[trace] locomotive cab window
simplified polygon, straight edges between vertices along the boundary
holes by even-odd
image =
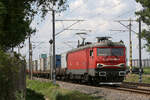
[[[97,48],[97,56],[123,56],[124,54],[124,48]]]
[[[90,50],[90,56],[93,56],[93,50]]]
[[[112,56],[123,56],[124,54],[124,49],[122,48],[112,48],[112,52],[111,50],[112,54]]]
[[[111,49],[109,48],[97,48],[97,55],[100,56],[110,56],[111,54]]]

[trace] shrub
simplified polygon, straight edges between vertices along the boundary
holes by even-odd
[[[16,84],[17,79],[18,80],[19,64],[21,64],[21,60],[19,59],[19,55],[17,55],[16,53],[14,57],[10,57],[10,56],[11,55],[7,54],[1,50],[0,51],[0,100],[15,100],[16,98],[16,94],[17,88],[16,88],[18,84]]]

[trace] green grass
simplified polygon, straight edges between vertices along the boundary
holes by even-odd
[[[43,98],[47,98],[49,100],[103,100],[103,98],[101,97],[93,97],[89,95],[82,93],[81,93],[77,91],[72,91],[60,88],[57,84],[55,87],[52,83],[48,82],[42,82],[35,80],[27,80],[27,99],[25,100],[46,100]]]
[[[139,80],[139,75],[137,74],[128,74],[125,80],[125,82],[138,82]],[[150,75],[143,74],[142,77],[142,82],[145,83],[150,83]]]
[[[146,67],[142,69],[144,70],[144,74],[150,74],[150,67]]]
[[[142,74],[150,74],[150,67],[143,67],[143,68],[144,73]],[[127,67],[128,71],[130,68],[128,65]],[[139,68],[134,66],[131,68],[135,69],[133,68]]]

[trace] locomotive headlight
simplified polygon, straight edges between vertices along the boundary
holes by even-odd
[[[101,68],[103,65],[98,63],[97,66],[97,68]]]
[[[121,67],[124,67],[126,65],[124,64],[120,64]]]

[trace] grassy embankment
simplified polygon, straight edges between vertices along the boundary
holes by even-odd
[[[93,97],[89,95],[81,93],[77,91],[71,91],[64,89],[60,88],[57,84],[57,86],[54,86],[52,83],[48,82],[42,82],[34,80],[27,80],[27,99],[25,100],[45,100],[45,98],[47,98],[46,100],[101,100],[104,98],[102,97]],[[150,83],[150,68],[144,68],[144,72],[142,76],[142,81],[145,83]],[[125,81],[132,82],[138,82],[139,79],[139,75],[137,74],[128,74]]]
[[[150,67],[145,68],[144,69],[143,68],[144,72],[142,75],[142,82],[145,83],[150,83]],[[128,74],[125,81],[128,82],[138,82],[139,80],[139,75],[137,74]]]
[[[52,83],[48,82],[42,82],[35,80],[27,80],[27,99],[25,100],[102,100],[102,97],[93,97],[89,95],[81,93],[77,91],[72,91],[60,88],[57,84],[57,86],[54,86]]]

